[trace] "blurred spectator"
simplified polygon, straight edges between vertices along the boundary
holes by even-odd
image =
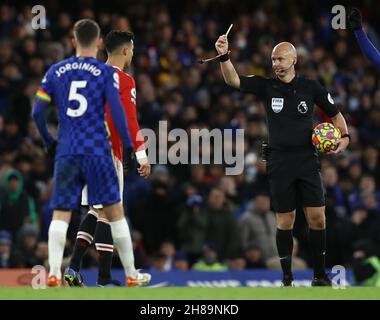
[[[178,228],[179,244],[182,249],[188,256],[189,262],[191,265],[200,258],[203,246],[206,240],[207,235],[208,215],[202,207],[203,205],[203,198],[199,195],[195,194],[188,197],[185,208],[180,214],[178,221]]]
[[[209,184],[206,180],[206,166],[200,165],[191,165],[190,168],[190,175],[191,173],[190,181],[193,186],[198,190],[199,190],[201,196],[203,197],[207,196],[208,193],[210,188]]]
[[[251,244],[254,243],[260,248],[264,261],[277,256],[276,237],[276,231],[277,227],[274,213],[270,209],[270,200],[268,194],[258,194],[253,201],[249,210],[244,214],[242,216],[239,221],[239,233],[243,247],[247,247]]]
[[[244,258],[246,262],[246,268],[249,269],[264,269],[267,267],[266,266],[261,250],[259,246],[253,243],[250,244],[244,248]]]
[[[192,270],[199,271],[226,271],[227,269],[228,268],[219,262],[217,250],[215,246],[209,243],[204,246],[201,259],[196,263],[192,266]]]
[[[161,254],[160,252],[153,255],[152,258],[151,266],[150,266],[149,270],[154,271],[168,271],[166,270],[165,269],[166,257],[162,252]]]
[[[354,210],[359,207],[364,206],[367,210],[371,210],[375,213],[380,215],[380,192],[376,186],[376,182],[373,176],[365,174],[360,178],[360,182],[359,186],[358,191],[352,193],[349,197],[349,201],[351,209]]]
[[[138,269],[142,269],[147,267],[148,265],[148,258],[145,251],[144,246],[143,240],[142,236],[140,232],[134,229],[132,229],[131,234],[133,247],[134,251],[135,267]]]
[[[177,213],[176,215],[174,200],[171,194],[170,177],[168,169],[162,165],[157,165],[153,167],[151,182],[151,189],[145,201],[141,203],[138,209],[138,214],[135,215],[135,220],[131,222],[137,229],[141,231],[144,241],[145,247],[148,253],[151,253],[158,250],[162,242],[168,240],[175,241],[176,233]]]
[[[246,269],[246,266],[247,264],[245,259],[241,257],[237,257],[235,258],[230,259],[227,261],[228,269],[231,271],[242,271]]]
[[[0,268],[8,268],[13,267],[11,259],[12,239],[12,237],[10,233],[4,230],[0,230]]]
[[[41,260],[37,257],[36,252],[38,246],[39,234],[39,230],[35,225],[26,223],[28,224],[24,224],[19,233],[15,249],[15,255],[17,259],[21,265],[18,265],[18,267],[31,268],[36,265],[41,264]]]
[[[355,246],[353,256],[353,268],[354,280],[357,285],[367,286],[374,287],[380,287],[380,260],[378,256],[379,254],[378,248],[375,247],[371,242],[367,241],[362,241]]]
[[[239,205],[242,201],[242,199],[239,195],[237,191],[237,188],[236,181],[233,177],[229,176],[225,176],[221,178],[220,186],[223,190],[225,193],[228,200],[235,205]]]
[[[161,245],[160,249],[160,253],[162,253],[165,257],[166,258],[164,268],[165,271],[169,271],[172,269],[173,261],[176,252],[175,248],[174,243],[173,243],[169,241],[164,241]]]
[[[39,222],[37,213],[35,210],[35,205],[34,201],[23,189],[23,179],[20,173],[15,170],[10,170],[5,173],[2,180],[2,188],[0,198],[0,228],[9,231],[15,237],[25,222],[29,222],[34,224],[37,226]]]
[[[35,255],[37,259],[39,265],[43,265],[46,268],[48,268],[48,243],[44,241],[40,241],[42,242],[38,242],[35,252]]]
[[[337,212],[342,216],[347,215],[348,207],[348,200],[346,196],[338,183],[339,179],[337,169],[333,166],[328,166],[322,169],[322,179],[325,185],[325,189],[326,205],[330,207],[334,207]]]
[[[206,241],[214,243],[215,246],[221,261],[225,261],[223,260],[237,255],[236,254],[240,248],[237,224],[236,220],[234,219],[230,203],[226,200],[224,191],[218,187],[214,187],[210,192],[206,209],[206,213],[208,216],[208,224]]]
[[[6,151],[12,151],[12,152],[16,151],[19,146],[21,145],[22,141],[22,136],[20,132],[19,126],[15,120],[16,119],[10,118],[9,117],[4,119],[4,128],[0,150],[1,152]]]
[[[347,221],[341,225],[341,230],[339,233],[339,242],[342,242],[341,249],[341,254],[344,259],[344,263],[350,263],[353,251],[357,243],[365,240],[369,240],[371,236],[371,230],[375,230],[376,222],[375,217],[370,215],[368,211],[363,207],[358,207],[352,214],[349,221]]]
[[[187,256],[183,251],[177,251],[173,258],[173,266],[172,270],[183,271],[188,271],[189,269],[189,264]]]
[[[379,151],[373,146],[367,146],[363,153],[363,167],[365,172],[369,174],[376,179],[376,184],[379,185],[380,183],[380,170]]]

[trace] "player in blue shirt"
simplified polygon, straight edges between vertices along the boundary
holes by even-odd
[[[378,50],[374,46],[368,38],[365,32],[362,27],[362,18],[359,10],[353,7],[348,14],[348,25],[350,29],[354,30],[355,35],[357,39],[359,45],[363,53],[376,67],[380,69],[380,54]]]
[[[55,154],[54,183],[51,205],[54,210],[53,219],[49,228],[49,263],[50,269],[48,281],[48,286],[60,286],[62,277],[61,267],[67,230],[71,217],[71,210],[79,208],[83,186],[88,185],[88,205],[103,204],[105,214],[110,222],[114,245],[118,251],[124,252],[127,248],[125,244],[128,233],[128,227],[120,200],[119,184],[113,160],[108,130],[105,119],[105,101],[109,104],[112,117],[126,149],[130,149],[132,145],[124,112],[119,97],[119,77],[115,69],[95,59],[101,41],[100,36],[100,29],[96,22],[88,19],[84,19],[77,22],[74,26],[74,35],[73,44],[76,49],[76,55],[54,65],[48,70],[37,92],[32,114],[34,120],[50,154]],[[48,131],[44,113],[52,99],[57,106],[59,126],[57,143]]]

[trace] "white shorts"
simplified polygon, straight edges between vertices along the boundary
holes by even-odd
[[[114,157],[114,163],[116,171],[118,178],[120,194],[121,202],[123,202],[123,184],[124,186],[123,167],[122,162],[118,159]],[[81,205],[86,206],[88,206],[88,196],[87,185],[83,188],[82,192]],[[103,205],[102,204],[92,205],[96,209],[102,209]]]

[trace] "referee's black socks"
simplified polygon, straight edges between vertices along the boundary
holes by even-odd
[[[289,279],[293,279],[293,277],[291,267],[292,261],[293,243],[293,239],[292,230],[285,230],[277,229],[276,236],[276,238],[277,248],[283,273],[285,278]]]
[[[322,278],[326,277],[325,266],[326,241],[326,229],[320,230],[309,229],[309,239],[312,253],[314,270],[314,278]]]

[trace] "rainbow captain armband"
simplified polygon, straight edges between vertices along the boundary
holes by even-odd
[[[51,101],[51,97],[41,88],[39,88],[37,92],[35,97],[36,99],[36,103],[41,104],[39,105],[47,106]]]

